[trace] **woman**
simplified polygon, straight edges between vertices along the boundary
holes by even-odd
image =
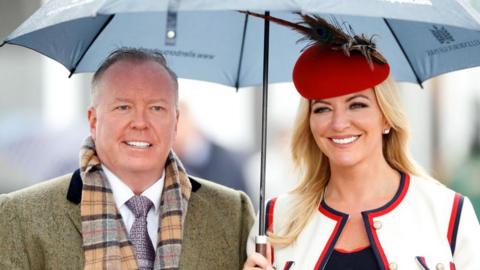
[[[407,149],[408,129],[407,120],[400,107],[388,63],[375,48],[373,42],[363,36],[352,37],[317,17],[302,16],[309,28],[303,24],[294,26],[297,30],[315,38],[317,42],[303,52],[294,67],[293,80],[296,88],[302,96],[292,140],[292,153],[295,164],[302,170],[303,177],[296,189],[268,202],[266,220],[271,248],[267,258],[253,252],[253,238],[258,229],[252,229],[248,250],[250,256],[244,265],[244,269],[350,269],[456,269],[467,270],[480,269],[480,225],[469,200],[449,189],[427,175],[410,157]]]

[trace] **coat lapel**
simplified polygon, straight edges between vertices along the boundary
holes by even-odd
[[[201,266],[204,261],[212,261],[221,260],[223,254],[213,254],[211,250],[224,250],[218,247],[227,247],[230,245],[227,241],[224,228],[225,221],[220,219],[214,206],[208,196],[202,191],[200,183],[190,178],[192,185],[192,192],[188,206],[184,232],[180,262],[180,269],[208,269],[210,265]],[[75,227],[79,234],[81,234],[81,221],[80,206],[83,184],[81,179],[79,169],[72,175],[66,199],[70,202],[66,208],[66,214]]]
[[[208,194],[204,193],[199,183],[191,179],[192,185],[192,193],[189,202],[185,223],[180,264],[180,269],[218,269],[217,264],[223,264],[222,258],[226,258],[225,254],[219,254],[214,252],[226,250],[229,246],[223,226],[226,222],[219,219],[217,211]]]
[[[205,248],[203,238],[208,227],[210,218],[207,214],[210,208],[209,203],[197,194],[192,192],[187,211],[183,236],[182,250],[180,262],[181,269],[195,269],[192,267],[198,264],[198,259],[202,256],[202,252]]]

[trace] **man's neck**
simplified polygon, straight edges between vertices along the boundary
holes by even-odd
[[[118,171],[114,171],[104,165],[101,165],[108,170],[113,174],[121,181],[130,188],[135,195],[139,195],[141,194],[164,176],[164,170],[156,173],[148,173],[148,174],[140,172],[129,172],[129,173]]]

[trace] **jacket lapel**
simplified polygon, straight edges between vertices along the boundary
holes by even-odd
[[[223,254],[214,253],[216,252],[226,250],[229,245],[226,239],[226,234],[223,225],[226,222],[219,219],[217,210],[215,206],[208,194],[203,192],[200,183],[191,178],[192,185],[192,193],[189,201],[185,223],[185,227],[183,236],[182,251],[180,261],[180,269],[221,269],[215,266],[223,263],[222,258],[227,257]],[[209,262],[208,266],[205,262]]]
[[[208,228],[210,219],[206,211],[211,211],[209,203],[203,198],[192,192],[187,210],[187,214],[185,222],[185,227],[183,235],[182,251],[181,255],[180,264],[180,269],[194,269],[194,266],[198,264],[198,260],[202,255],[201,253],[205,248],[204,242],[205,232]]]
[[[180,269],[199,269],[200,258],[205,259],[209,254],[211,250],[218,250],[218,246],[223,247],[230,245],[225,238],[225,232],[222,225],[225,221],[222,222],[217,216],[217,212],[212,205],[212,203],[201,190],[201,184],[190,177],[192,185],[192,191],[188,206],[184,232],[180,262]],[[81,179],[79,169],[72,175],[66,199],[70,202],[66,208],[66,214],[74,225],[79,234],[81,234],[81,221],[80,206],[83,184]],[[216,253],[214,256],[220,255]]]

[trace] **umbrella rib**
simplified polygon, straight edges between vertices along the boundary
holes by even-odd
[[[418,84],[419,84],[422,89],[423,87],[422,82],[418,76],[414,68],[410,59],[406,53],[403,47],[394,31],[386,18],[383,18],[384,21],[390,31],[395,39],[400,48],[408,63],[410,67],[414,74]]]
[[[245,17],[243,31],[241,46],[239,60],[236,79],[235,86],[237,90],[238,91],[240,79],[240,74],[243,60],[244,48],[246,33],[247,26],[248,22],[248,14],[245,14]]]
[[[75,72],[78,65],[93,44],[106,27],[115,16],[115,14],[113,14],[109,16],[109,17],[106,21],[102,26],[88,46],[84,51],[77,61],[73,67],[70,71],[70,75],[68,77],[70,78]]]

